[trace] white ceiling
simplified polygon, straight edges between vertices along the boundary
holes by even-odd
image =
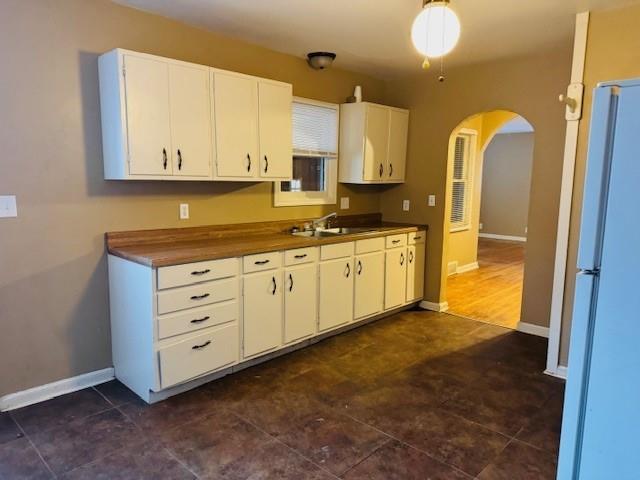
[[[119,3],[172,18],[282,52],[304,57],[308,52],[321,50],[337,52],[336,66],[384,77],[420,71],[421,59],[411,44],[410,31],[413,20],[422,7],[422,0],[114,0]],[[640,0],[451,0],[451,6],[459,15],[462,26],[462,35],[458,47],[446,58],[447,65],[457,65],[513,56],[550,47],[573,35],[574,15],[582,11],[617,7],[637,2]]]

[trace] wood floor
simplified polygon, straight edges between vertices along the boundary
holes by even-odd
[[[449,312],[458,315],[509,328],[516,328],[520,317],[524,263],[524,243],[484,239],[479,239],[478,260],[480,268],[473,271],[448,277],[447,298],[449,305]]]

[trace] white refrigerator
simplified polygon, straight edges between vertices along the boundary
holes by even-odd
[[[558,480],[640,480],[640,79],[627,81],[602,83],[595,89],[582,214],[576,286],[558,472]]]

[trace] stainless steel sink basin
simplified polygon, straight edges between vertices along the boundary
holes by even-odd
[[[377,229],[362,227],[342,227],[340,228],[318,229],[314,231],[301,231],[292,233],[292,235],[310,238],[324,238],[328,237],[352,234],[362,233],[369,232],[373,232]]]

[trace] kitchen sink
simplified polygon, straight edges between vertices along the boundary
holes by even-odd
[[[339,228],[318,229],[314,230],[302,231],[292,233],[292,235],[297,236],[311,238],[323,238],[344,235],[378,231],[374,228],[360,227],[341,227]]]

